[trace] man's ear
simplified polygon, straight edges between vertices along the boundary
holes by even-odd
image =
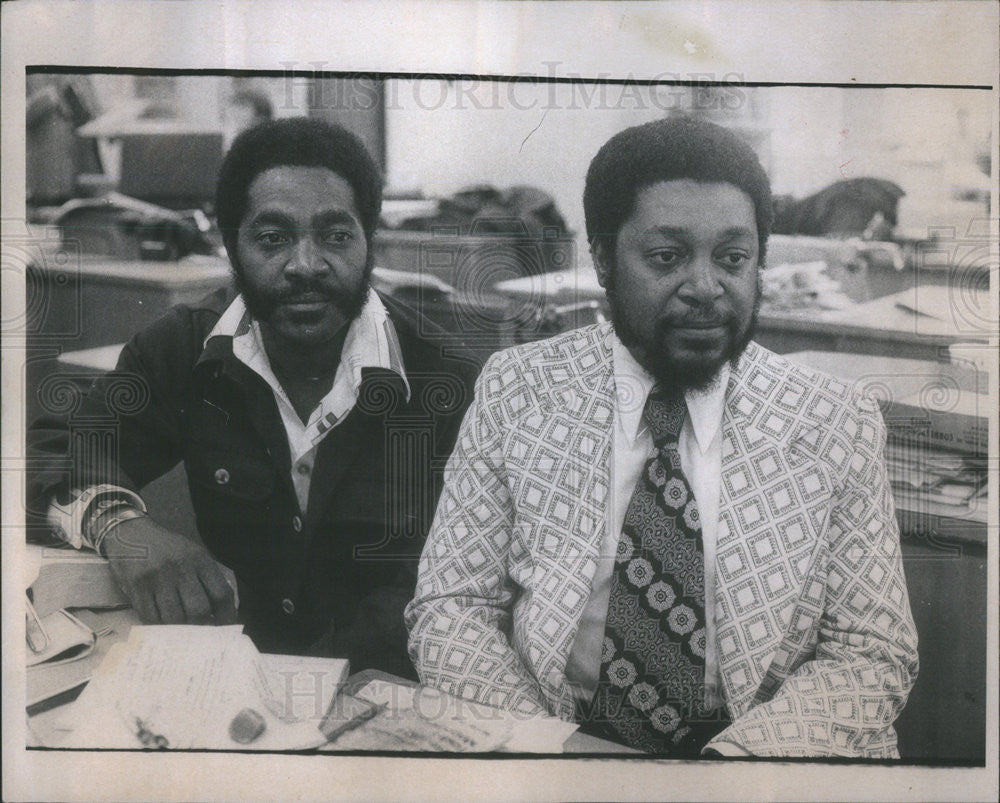
[[[609,242],[607,238],[598,236],[594,238],[591,244],[591,253],[593,262],[599,283],[601,287],[606,289],[608,285],[608,281],[613,267],[614,257],[613,250],[614,246],[613,242]]]

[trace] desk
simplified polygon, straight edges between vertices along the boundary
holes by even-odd
[[[114,259],[106,256],[82,255],[68,248],[57,251],[46,250],[39,253],[29,271],[27,308],[38,312],[28,323],[28,339],[57,344],[69,349],[89,348],[124,341],[154,321],[173,305],[195,302],[230,281],[230,268],[227,261],[218,257],[192,255],[177,261],[168,262]]]
[[[100,611],[74,609],[74,615],[96,632],[107,627],[112,628],[112,632],[99,637],[94,651],[76,664],[92,672],[115,643],[126,640],[132,626],[139,623],[138,617],[131,609]],[[67,703],[29,717],[27,723],[28,747],[43,747],[53,743],[58,724],[66,712]],[[575,731],[564,743],[564,752],[611,755],[637,755],[639,751]],[[373,680],[381,680],[400,685],[415,686],[419,684],[376,670],[364,670],[350,676],[343,690],[354,693]]]
[[[176,261],[121,260],[109,256],[78,254],[72,248],[38,248],[28,269],[26,334],[30,343],[58,345],[64,350],[86,349],[126,341],[176,305],[194,303],[231,281],[231,267],[223,257],[191,255]],[[395,254],[382,238],[373,244],[377,264],[372,281],[377,290],[418,308],[423,314],[449,332],[460,332],[468,339],[492,345],[493,349],[512,344],[511,333],[513,322],[505,320],[506,297],[492,294],[480,283],[457,289],[441,281],[435,273]]]
[[[60,353],[122,343],[163,315],[173,305],[197,301],[230,281],[229,263],[220,258],[193,255],[174,262],[115,260],[105,256],[82,255],[70,248],[47,247],[37,250],[27,271],[26,289],[25,352],[25,421],[30,423],[42,410],[35,390],[57,368],[56,359]]]
[[[953,293],[947,286],[916,286],[884,297],[838,310],[809,313],[783,312],[761,309],[755,341],[778,353],[811,350],[947,362],[949,347],[957,343],[979,343],[985,346],[990,331],[989,318],[990,301],[987,291],[970,290],[966,293]]]
[[[89,352],[90,363],[67,363],[72,367],[107,367],[109,352],[90,351],[126,342],[178,304],[193,304],[231,281],[231,270],[228,261],[220,257],[192,255],[173,262],[120,260],[105,256],[81,255],[71,249],[46,246],[34,253],[27,277],[26,321],[25,422],[31,422],[42,410],[35,391],[57,367],[56,359],[65,352]],[[431,275],[376,267],[372,283],[380,291],[416,308],[445,331],[425,334],[444,350],[460,339],[482,361],[499,348],[514,345],[518,322],[509,318],[507,298],[476,287],[474,292],[455,292]]]

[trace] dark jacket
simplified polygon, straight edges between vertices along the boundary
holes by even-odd
[[[349,657],[354,671],[370,667],[415,677],[406,654],[402,609],[413,593],[417,560],[437,502],[444,470],[479,367],[454,340],[391,298],[382,299],[397,332],[411,393],[409,401],[398,375],[382,370],[366,370],[356,407],[318,446],[306,516],[301,516],[291,479],[288,441],[273,394],[266,382],[233,356],[231,337],[205,340],[232,297],[221,289],[196,306],[179,306],[126,344],[115,371],[97,380],[73,411],[39,418],[29,430],[28,506],[37,524],[53,495],[67,487],[109,482],[137,490],[184,460],[200,537],[217,559],[234,570],[239,584],[241,620],[261,651],[304,652],[322,637],[323,653]]]

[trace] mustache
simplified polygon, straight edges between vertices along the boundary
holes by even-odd
[[[681,328],[690,326],[697,327],[706,327],[727,326],[732,322],[733,316],[730,311],[717,309],[693,309],[684,315],[663,320],[659,325],[663,328]]]
[[[310,278],[296,279],[286,287],[273,289],[267,293],[269,300],[275,303],[333,301],[343,297],[345,293],[343,289],[332,286],[322,281]]]
[[[305,303],[328,303],[344,314],[353,318],[360,309],[367,294],[370,283],[366,280],[356,293],[337,285],[332,285],[312,277],[298,278],[279,287],[255,287],[245,279],[240,271],[234,270],[233,274],[236,288],[243,296],[252,315],[258,319],[265,320],[271,317],[278,308],[286,304]]]

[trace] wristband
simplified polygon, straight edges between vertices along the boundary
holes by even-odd
[[[89,498],[85,495],[81,496],[81,502],[86,498],[86,504],[80,516],[80,534],[83,544],[97,551],[96,537],[101,526],[100,519],[113,509],[122,506],[135,508],[144,513],[146,509],[145,503],[138,495],[122,487],[107,484],[88,488]]]
[[[61,504],[58,499],[51,499],[47,516],[48,522],[57,537],[77,549],[84,547],[93,547],[89,532],[89,524],[92,519],[92,508],[106,499],[118,501],[129,501],[140,510],[145,510],[145,504],[137,494],[125,488],[111,484],[98,484],[81,489],[76,487],[69,491],[69,500]]]
[[[133,506],[130,501],[113,494],[107,494],[91,502],[84,515],[81,527],[83,540],[87,544],[93,548],[95,543],[95,537],[101,518],[114,509],[125,506]]]
[[[100,529],[94,539],[94,550],[103,557],[107,557],[102,550],[103,542],[113,529],[125,521],[136,518],[145,517],[145,513],[125,503],[114,509],[107,521],[103,522]]]

